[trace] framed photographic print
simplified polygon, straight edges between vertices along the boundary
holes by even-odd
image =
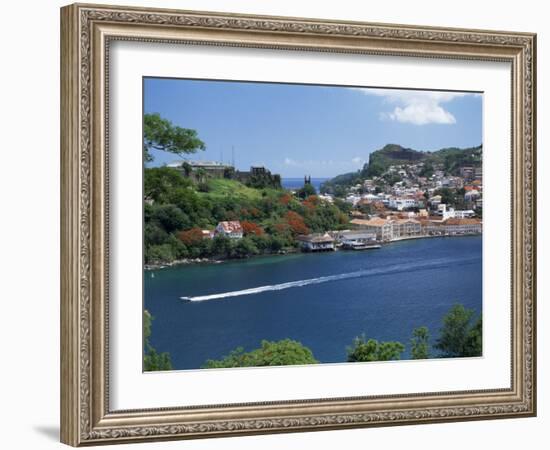
[[[61,9],[62,167],[61,440],[70,445],[98,444],[529,416],[536,415],[535,280],[535,144],[536,35],[528,33],[455,29],[76,4]]]

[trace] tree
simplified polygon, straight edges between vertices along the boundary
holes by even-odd
[[[145,263],[165,263],[174,261],[176,258],[175,250],[172,245],[168,243],[163,243],[165,244],[147,246],[145,249]]]
[[[200,244],[203,239],[203,234],[201,229],[195,226],[194,228],[180,232],[178,235],[179,239],[186,245],[196,245]]]
[[[167,242],[169,236],[167,232],[158,225],[154,223],[146,223],[144,231],[144,243],[146,246],[157,245],[161,245]]]
[[[411,339],[411,354],[413,359],[427,359],[430,357],[429,348],[429,341],[430,337],[428,328],[424,326],[413,329],[413,336]]]
[[[262,227],[257,224],[253,222],[247,221],[241,221],[241,226],[245,235],[253,235],[260,236],[264,234],[264,231]]]
[[[402,343],[395,341],[379,342],[374,339],[369,339],[367,342],[364,334],[355,338],[352,346],[347,348],[347,362],[364,362],[379,361],[398,360],[405,349],[404,345]]]
[[[425,162],[422,168],[419,173],[419,176],[426,177],[428,178],[432,176],[434,172],[434,168],[431,162]]]
[[[466,340],[464,352],[464,356],[471,357],[482,356],[482,319],[483,318],[479,317],[472,328],[469,331]]]
[[[294,211],[288,211],[286,214],[286,219],[289,226],[293,234],[302,235],[309,234],[309,229],[306,225],[302,216]]]
[[[292,195],[287,192],[286,192],[280,196],[279,199],[280,204],[287,206],[290,202],[292,199]]]
[[[233,241],[231,239],[221,235],[218,235],[213,239],[212,244],[212,250],[213,254],[218,256],[225,257],[231,257],[234,247]]]
[[[243,237],[245,238],[240,239],[236,245],[234,249],[235,257],[242,258],[258,254],[259,250],[252,239],[248,237]]]
[[[181,175],[179,171],[173,168],[165,167],[156,167],[154,168],[146,168],[144,171],[144,192],[146,196],[150,197],[156,201],[164,201],[166,196],[168,196],[175,190],[179,188],[186,189],[192,185],[192,182]]]
[[[303,200],[302,205],[305,206],[308,211],[313,212],[318,205],[320,204],[320,200],[318,196],[316,195],[310,195]]]
[[[144,347],[145,345],[144,358],[144,371],[173,370],[169,353],[165,352],[159,354],[148,341],[151,334],[152,323],[153,317],[148,310],[144,310],[143,317]]]
[[[208,360],[203,366],[203,368],[219,368],[242,367],[275,366],[313,364],[318,363],[310,349],[304,346],[299,342],[289,339],[285,339],[277,342],[262,340],[260,348],[245,353],[241,346],[232,351],[226,356],[219,360]]]
[[[162,118],[159,113],[144,114],[144,140],[143,147],[145,162],[154,160],[149,150],[153,149],[165,151],[180,155],[183,154],[193,153],[206,148],[204,142],[200,140],[195,130],[183,128],[173,124],[168,120]]]
[[[461,357],[468,356],[468,340],[474,338],[475,336],[469,338],[471,330],[470,327],[472,318],[474,314],[474,310],[470,309],[466,309],[462,304],[455,304],[443,319],[443,326],[440,331],[440,336],[436,343],[435,348],[441,351],[443,357]]]
[[[165,204],[163,205],[153,205],[151,216],[152,221],[157,222],[166,232],[170,232],[184,228],[190,225],[188,216],[182,212],[180,208],[172,204]]]
[[[365,172],[365,176],[370,177],[374,177],[379,176],[383,174],[385,170],[385,167],[381,162],[377,161],[372,161],[374,162],[369,161],[369,164],[368,164]]]
[[[304,199],[312,195],[316,195],[317,194],[316,190],[314,186],[308,183],[309,184],[304,184],[304,186],[297,191],[296,194],[299,198]]]
[[[443,198],[441,198],[441,203],[446,204],[450,206],[454,206],[456,204],[457,200],[456,194],[454,190],[445,187],[435,191],[435,195],[439,195]]]

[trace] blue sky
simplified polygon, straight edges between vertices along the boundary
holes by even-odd
[[[284,177],[329,177],[360,169],[368,158],[368,154],[391,142],[419,150],[435,150],[445,147],[467,147],[482,144],[482,95],[469,93],[343,87],[262,83],[146,78],[144,82],[144,113],[158,113],[181,127],[195,129],[208,149],[185,157],[189,159],[231,162],[233,146],[237,169],[246,170],[252,165],[262,165]],[[154,150],[154,165],[161,165],[179,159],[177,155]]]

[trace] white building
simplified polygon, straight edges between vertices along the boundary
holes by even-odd
[[[323,201],[325,201],[329,203],[333,203],[334,201],[334,199],[332,195],[326,194],[318,194],[318,198]]]
[[[465,201],[468,202],[475,202],[481,195],[479,191],[475,189],[473,189],[468,191],[467,191],[464,196]]]
[[[389,207],[393,209],[395,209],[399,211],[402,211],[406,209],[414,208],[418,206],[418,203],[416,199],[412,198],[392,198],[389,203]]]
[[[298,236],[297,239],[300,243],[303,250],[308,251],[329,251],[334,250],[334,238],[327,233],[324,234],[316,233],[308,235]]]
[[[408,218],[410,219],[399,219],[393,222],[393,238],[409,236],[415,236],[421,234],[421,223],[414,219]]]
[[[355,206],[361,199],[362,198],[358,195],[354,194],[351,194],[346,197],[345,201],[352,204]]]
[[[452,218],[462,219],[469,218],[475,216],[475,212],[472,210],[455,210],[452,208],[448,209],[450,210],[444,212],[443,214],[443,218],[444,220]]]
[[[374,232],[370,232],[363,230],[346,230],[333,233],[333,237],[339,242],[344,245],[357,244],[362,244],[371,242],[376,241],[376,235]]]
[[[373,233],[378,241],[390,241],[397,238],[420,235],[422,231],[422,227],[420,221],[411,218],[401,219],[384,219],[376,217],[369,220],[357,219],[352,220],[350,223],[359,226],[363,230],[370,233]]]
[[[482,222],[477,219],[447,219],[442,226],[445,229],[445,233],[451,235],[476,234],[481,234],[482,230]]]
[[[215,234],[227,237],[233,239],[241,239],[243,236],[243,229],[239,221],[221,221],[217,226],[215,230]]]

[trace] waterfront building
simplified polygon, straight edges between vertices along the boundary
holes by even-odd
[[[438,218],[431,217],[421,221],[422,229],[422,234],[433,236],[448,236],[457,235],[478,234],[482,234],[482,221],[478,219],[468,218],[451,218],[444,220],[437,220]]]
[[[450,235],[477,234],[481,234],[482,230],[482,222],[477,219],[473,219],[469,218],[463,219],[452,218],[445,221],[443,226],[445,230],[445,234]]]
[[[335,249],[334,244],[334,238],[327,233],[315,233],[313,234],[298,236],[297,239],[300,243],[303,250],[315,252],[316,251],[331,251]]]
[[[219,235],[227,237],[231,239],[241,239],[243,236],[243,229],[239,221],[221,221],[217,226],[215,230],[215,235]]]
[[[343,231],[338,231],[331,233],[337,242],[344,245],[362,244],[371,243],[376,241],[376,233],[370,232],[363,230],[345,230]]]
[[[432,216],[421,220],[420,219],[422,234],[429,236],[437,236],[445,234],[445,230],[442,226],[443,222],[441,218]]]
[[[393,222],[392,232],[393,236],[392,238],[408,237],[412,236],[416,236],[421,234],[421,225],[420,221],[410,218],[405,219],[399,219]]]
[[[368,220],[360,219],[354,219],[349,222],[352,224],[357,226],[362,230],[374,233],[376,235],[376,239],[380,241],[389,241],[393,239],[393,220],[384,219],[377,217],[375,217]]]

